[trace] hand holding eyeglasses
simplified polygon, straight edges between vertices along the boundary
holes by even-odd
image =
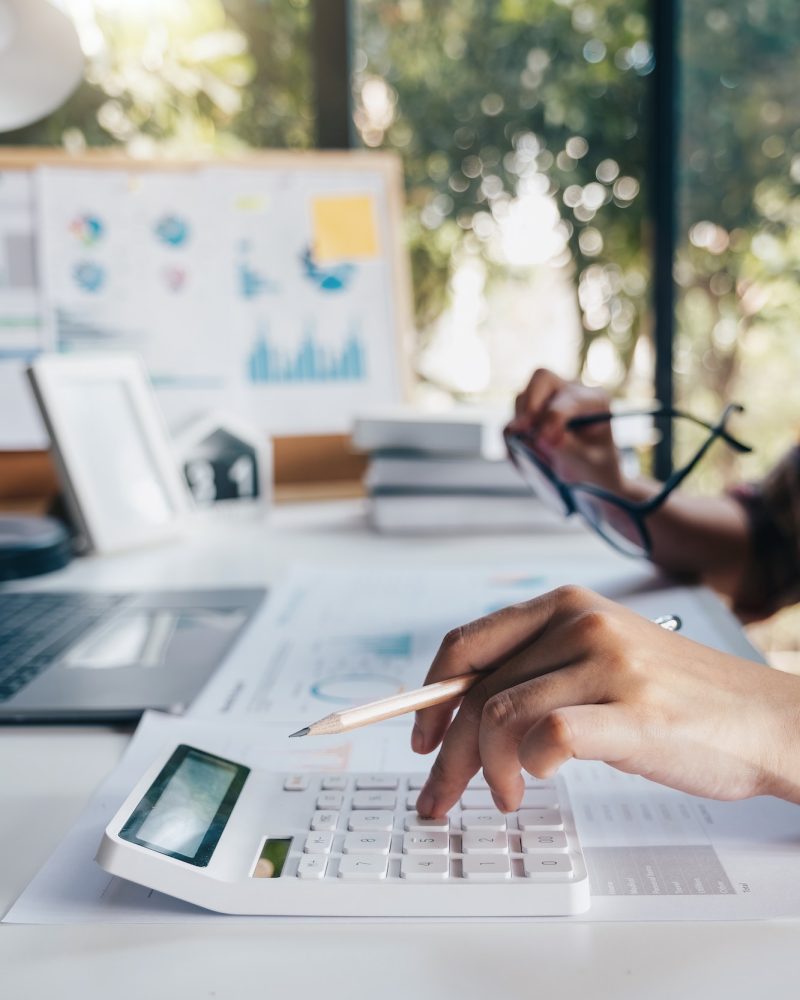
[[[621,491],[623,479],[609,421],[605,421],[569,430],[567,425],[577,417],[609,412],[611,399],[604,390],[566,381],[545,368],[534,373],[527,386],[516,398],[514,417],[506,431],[527,439],[536,439],[542,453],[548,457],[557,475],[566,482],[590,482],[613,491]]]
[[[654,552],[650,528],[653,514],[661,510],[671,495],[696,466],[718,438],[740,453],[752,450],[728,433],[727,424],[731,415],[743,409],[735,403],[727,407],[717,424],[711,424],[678,410],[660,407],[612,414],[607,396],[601,391],[565,382],[547,370],[537,370],[525,392],[517,398],[517,414],[505,432],[509,454],[524,479],[541,501],[563,517],[577,514],[610,544],[625,555],[649,556]],[[611,420],[617,417],[644,415],[688,421],[707,430],[707,436],[687,464],[675,471],[665,483],[648,485],[625,483],[611,432]]]

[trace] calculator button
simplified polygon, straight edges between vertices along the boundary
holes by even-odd
[[[311,831],[331,831],[337,828],[339,816],[339,812],[329,812],[318,811],[313,814],[311,822]]]
[[[461,805],[462,809],[471,810],[496,810],[496,805],[490,793],[486,790],[471,791],[467,790],[462,796],[461,801]]]
[[[326,791],[345,791],[347,787],[348,779],[346,776],[336,775],[331,775],[322,779],[321,788]]]
[[[464,878],[474,880],[488,879],[490,880],[511,878],[510,859],[506,856],[469,855],[462,859],[462,872]]]
[[[463,854],[498,853],[506,853],[508,849],[508,838],[506,832],[490,831],[465,832],[462,837],[462,850]]]
[[[496,806],[490,792],[486,791],[474,791],[466,790],[462,796],[461,801],[461,808],[467,810],[494,810]],[[556,805],[555,795],[549,793],[545,790],[525,790],[519,808],[545,809]]]
[[[345,836],[342,850],[344,854],[380,854],[385,855],[389,853],[391,842],[391,834],[384,832],[378,831],[374,832],[358,832],[350,833]]]
[[[301,879],[320,879],[324,877],[327,865],[327,858],[321,855],[307,854],[300,858],[297,870],[297,877]]]
[[[443,880],[449,876],[449,859],[441,855],[434,855],[417,854],[403,857],[400,870],[401,878],[412,880]]]
[[[546,832],[526,832],[521,834],[521,841],[522,851],[526,853],[547,851],[566,852],[568,848],[566,835],[560,831]]]
[[[396,803],[396,796],[390,792],[382,791],[360,791],[354,793],[352,803],[352,809],[394,810]]]
[[[388,811],[381,811],[371,812],[358,810],[350,814],[348,822],[348,829],[351,831],[372,831],[376,830],[385,831],[391,831],[393,828],[394,814]]]
[[[341,792],[337,791],[327,791],[319,793],[316,803],[317,810],[337,810],[341,808],[343,801],[343,796]]]
[[[284,781],[283,788],[286,791],[303,791],[308,788],[309,780],[308,776],[304,774],[287,776]]]
[[[304,845],[304,853],[310,854],[321,853],[329,853],[331,849],[333,838],[333,833],[321,831],[309,834],[306,839]]]
[[[565,880],[573,876],[573,867],[570,857],[565,854],[542,854],[528,854],[523,857],[523,866],[526,877],[545,880]]]
[[[467,831],[478,830],[485,830],[504,831],[506,828],[506,819],[499,811],[493,810],[467,810],[462,813],[461,818],[462,828]]]
[[[420,830],[446,832],[449,830],[449,818],[422,818],[415,812],[406,815],[404,823],[406,831],[415,831]]]
[[[447,853],[449,848],[449,837],[447,833],[434,831],[420,831],[412,833],[406,833],[403,838],[403,854],[426,853]]]
[[[554,790],[543,789],[526,789],[523,795],[520,808],[527,808],[537,810],[556,807],[558,800]]]
[[[519,827],[523,831],[544,829],[553,830],[563,830],[563,821],[560,812],[555,809],[539,809],[533,810],[527,809],[525,810],[520,810],[517,815]]]
[[[384,775],[369,775],[360,777],[356,779],[356,789],[361,790],[396,790],[398,786],[398,778]]]
[[[420,790],[424,785],[427,779],[427,775],[409,775],[407,782],[407,786],[409,790]]]
[[[406,808],[411,811],[415,811],[417,802],[418,796],[417,792],[412,792],[407,796],[406,803]]]
[[[377,855],[343,855],[339,861],[338,877],[347,880],[368,880],[385,879],[387,870],[388,858]]]

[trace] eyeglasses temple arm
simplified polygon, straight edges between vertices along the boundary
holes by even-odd
[[[667,498],[694,469],[701,460],[717,438],[728,440],[723,427],[733,412],[741,412],[742,408],[737,404],[730,404],[725,410],[717,426],[710,426],[711,436],[703,443],[689,462],[681,468],[677,470],[664,482],[660,491],[644,505],[643,510],[649,512],[658,508]],[[753,449],[738,442],[734,442],[737,449],[749,452]]]
[[[566,429],[571,430],[629,416],[641,417],[646,416],[674,418],[682,418],[715,433],[715,437],[719,437],[726,441],[733,449],[740,453],[750,453],[753,449],[736,438],[725,429],[724,424],[733,412],[742,412],[743,408],[738,404],[730,404],[726,409],[719,423],[714,425],[681,410],[673,408],[661,407],[624,411],[617,413],[605,411],[577,416],[566,422]]]

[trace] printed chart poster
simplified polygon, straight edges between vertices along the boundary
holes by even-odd
[[[168,419],[174,425],[215,406],[224,405],[229,394],[235,395],[230,376],[234,366],[211,314],[213,303],[214,232],[202,176],[195,172],[171,172],[56,168],[40,170],[37,175],[37,200],[39,235],[39,267],[47,328],[61,352],[133,351],[144,358]]]
[[[237,357],[253,416],[276,434],[349,431],[354,415],[366,407],[397,400],[400,394],[395,299],[385,176],[378,171],[267,171],[235,168],[212,172],[212,188],[221,199],[229,282],[233,282],[223,299],[231,298],[230,329],[235,332]]]
[[[135,351],[145,359],[168,421],[173,426],[218,406],[241,413],[274,435],[348,432],[358,411],[399,399],[397,308],[393,275],[396,235],[391,232],[386,174],[379,168],[224,167],[201,169],[42,168],[36,174],[39,267],[45,327],[58,351]]]

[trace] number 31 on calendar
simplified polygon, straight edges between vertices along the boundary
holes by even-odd
[[[211,413],[193,421],[175,434],[175,445],[182,471],[196,504],[202,507],[234,501],[256,501],[269,504],[272,488],[272,449],[267,436],[238,417],[229,414]]]

